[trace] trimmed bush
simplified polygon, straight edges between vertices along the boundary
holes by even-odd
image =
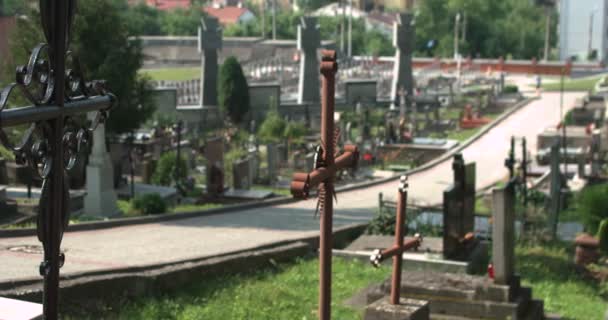
[[[187,169],[186,156],[183,152],[180,157],[180,161],[179,166],[180,167],[176,168],[177,161],[177,157],[176,152],[168,152],[161,155],[160,159],[157,164],[154,173],[152,177],[152,183],[158,185],[169,186],[174,182],[175,178],[175,170],[178,169],[177,176],[179,181],[184,181],[187,177],[188,174]]]
[[[599,239],[600,249],[603,255],[608,255],[608,219],[605,219],[601,221],[598,232],[597,236]]]
[[[517,93],[518,91],[518,87],[515,85],[506,85],[503,90],[504,93]]]
[[[159,214],[167,212],[167,203],[160,195],[156,193],[146,194],[136,197],[132,202],[132,207],[136,210],[145,215],[155,214]]]
[[[234,124],[240,124],[248,112],[250,107],[249,90],[246,78],[238,61],[234,56],[230,56],[225,60],[220,69],[219,76],[218,98],[220,107],[224,113],[228,115],[231,120]]]
[[[608,201],[605,200],[608,198],[608,184],[602,184],[587,187],[581,191],[578,197],[577,202],[582,218],[584,224],[588,231],[592,233],[592,234],[596,232],[601,221],[608,218]]]

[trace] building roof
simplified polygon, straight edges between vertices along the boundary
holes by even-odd
[[[205,7],[204,10],[206,13],[217,18],[221,24],[226,25],[238,23],[240,17],[250,11],[246,8],[234,6],[226,6],[219,8],[209,7]]]
[[[191,7],[191,0],[146,0],[146,4],[149,6],[154,7],[159,10],[164,10],[183,9],[187,9]]]

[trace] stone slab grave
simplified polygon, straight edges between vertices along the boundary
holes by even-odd
[[[169,205],[176,205],[178,201],[178,193],[176,188],[163,186],[145,184],[141,183],[135,183],[134,185],[135,197],[146,194],[159,194],[162,198],[166,200]],[[131,188],[130,184],[126,184],[115,190],[119,199],[131,199]]]
[[[34,320],[43,319],[43,308],[41,304],[24,301],[17,300],[5,298],[0,297],[0,320]]]
[[[389,298],[385,297],[374,302],[367,307],[364,316],[365,320],[429,320],[429,303],[423,300],[403,298],[399,299],[399,305],[394,305],[389,302]]]

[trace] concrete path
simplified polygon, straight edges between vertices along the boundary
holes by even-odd
[[[211,216],[93,231],[67,233],[64,237],[62,248],[66,253],[66,263],[62,270],[62,274],[173,262],[249,248],[282,240],[287,240],[318,233],[318,220],[314,215],[316,200],[310,200],[290,204]],[[531,150],[536,150],[536,134],[547,126],[555,125],[559,119],[559,93],[547,93],[539,100],[533,102],[512,115],[464,150],[463,154],[466,161],[477,161],[477,188],[488,186],[503,178],[506,174],[503,164],[508,150],[510,135],[526,136]],[[377,205],[377,198],[379,191],[390,197],[396,192],[397,182],[390,182],[377,186],[339,194],[334,220],[336,226],[365,222],[371,219]],[[40,246],[35,236],[19,238],[0,239],[0,282],[18,278],[38,278],[38,266],[42,257],[41,253],[28,253],[6,250],[11,247],[28,245]],[[410,176],[410,199],[419,204],[437,204],[441,202],[442,193],[452,180],[451,159],[428,170]],[[569,109],[582,93],[567,93],[563,104]]]

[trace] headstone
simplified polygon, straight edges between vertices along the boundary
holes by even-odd
[[[454,182],[452,186],[444,192],[443,205],[443,253],[446,258],[451,259],[463,259],[467,255],[465,236],[474,231],[475,180],[475,163],[465,164],[464,160],[461,154],[455,154],[452,166],[454,174]]]
[[[320,101],[319,68],[319,64],[317,58],[317,50],[321,44],[321,39],[320,30],[315,17],[302,17],[297,29],[297,47],[300,52],[300,71],[299,80],[298,103],[311,102],[316,102]]]
[[[412,57],[414,46],[414,41],[415,35],[413,14],[409,13],[401,13],[397,16],[397,20],[393,26],[393,44],[396,49],[395,62],[394,64],[393,79],[391,90],[391,97],[392,101],[397,101],[400,89],[403,88],[409,97],[413,96],[414,81],[412,71]]]
[[[249,190],[252,184],[252,179],[250,175],[250,158],[245,158],[245,159],[237,161],[233,163],[233,184],[235,189]]]
[[[278,162],[277,155],[277,149],[275,144],[270,143],[266,145],[267,157],[267,171],[269,183],[272,185],[276,179],[278,171],[277,167],[278,165],[277,160]]]
[[[510,285],[514,273],[514,260],[515,256],[514,252],[515,244],[515,194],[514,183],[510,182],[505,187],[497,188],[492,191],[492,207],[493,211],[492,216],[493,220],[492,227],[492,256],[494,272],[494,280],[496,284]]]
[[[152,180],[152,177],[154,173],[156,165],[156,161],[153,159],[152,154],[148,153],[144,154],[142,164],[142,179],[143,183],[148,184],[150,184]]]
[[[601,135],[600,130],[596,130],[592,133],[591,152],[591,176],[596,177],[600,174],[601,164],[600,147],[601,149]]]
[[[551,235],[556,236],[558,217],[561,208],[561,191],[563,182],[562,181],[562,175],[560,169],[561,156],[559,144],[555,143],[550,150],[550,196],[549,219],[549,230],[551,231]]]
[[[222,47],[222,31],[217,18],[206,15],[201,20],[201,25],[199,28],[199,41],[198,50],[203,56],[201,60],[201,93],[200,97],[202,106],[218,106],[217,91],[218,67],[218,52]]]
[[[207,193],[213,196],[217,196],[223,193],[224,189],[224,145],[222,137],[217,137],[212,139],[207,140],[205,148],[205,156],[207,160],[207,166],[206,170],[207,174]]]
[[[6,163],[6,159],[0,157],[0,185],[6,185],[9,183],[8,176],[7,168]]]
[[[101,122],[93,133],[93,144],[86,171],[86,186],[87,194],[84,200],[84,211],[87,215],[98,216],[113,216],[119,214],[119,210],[117,206],[117,198],[114,187],[112,160],[106,149],[105,125]],[[88,118],[93,121],[96,113],[89,113]]]
[[[252,182],[259,178],[259,169],[260,163],[258,153],[255,151],[250,151],[248,156],[249,160],[249,175]]]

